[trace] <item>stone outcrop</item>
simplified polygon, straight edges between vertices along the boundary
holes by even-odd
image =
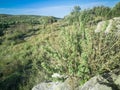
[[[115,33],[120,34],[120,17],[115,17],[115,18],[105,21],[103,21],[99,22],[95,30],[95,33],[103,32],[107,34],[111,32],[112,31],[117,32]]]
[[[95,30],[95,34],[96,33],[103,31],[103,27],[104,27],[106,22],[104,21],[100,21],[102,22],[99,22]]]
[[[66,82],[55,82],[43,83],[39,84],[32,88],[34,89],[31,90],[120,90],[120,72],[119,74],[117,73],[118,74],[114,73],[104,73],[106,74],[96,76],[92,78],[88,81],[82,86],[78,86],[79,82],[78,84],[79,80],[77,78],[73,77],[68,78],[64,81]]]

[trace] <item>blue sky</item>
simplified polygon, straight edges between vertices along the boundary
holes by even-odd
[[[92,6],[104,5],[112,7],[118,2],[120,1],[120,0],[0,0],[0,14],[7,14],[22,15],[20,14],[29,15],[42,15],[49,16],[64,17],[64,16],[69,14],[75,5],[79,5],[82,9],[89,8],[94,7]]]

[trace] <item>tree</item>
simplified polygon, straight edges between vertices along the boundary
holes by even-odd
[[[116,16],[120,16],[120,2],[119,2],[113,7],[112,11],[112,15],[115,17]]]
[[[70,23],[71,21],[78,22],[79,22],[80,10],[81,10],[80,6],[75,6],[72,11],[70,17]]]
[[[73,10],[73,12],[80,12],[81,9],[80,6],[75,6]]]

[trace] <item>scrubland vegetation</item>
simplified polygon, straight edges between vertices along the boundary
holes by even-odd
[[[70,14],[66,16],[62,19],[53,17],[35,16],[25,15],[15,15],[17,16],[9,15],[4,14],[0,15],[0,90],[29,90],[35,85],[43,81],[52,81],[51,75],[54,73],[59,73],[63,75],[74,76],[78,77],[80,80],[80,84],[82,84],[92,77],[98,74],[101,74],[105,72],[109,72],[117,68],[118,70],[120,67],[120,38],[115,36],[114,31],[106,35],[104,32],[96,33],[94,31],[98,22],[111,19],[114,17],[120,17],[120,3],[118,3],[112,8],[104,6],[100,6],[89,9],[81,10],[80,6],[75,6],[73,10]]]

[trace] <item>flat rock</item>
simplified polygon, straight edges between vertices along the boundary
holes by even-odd
[[[77,83],[75,82],[78,81],[74,79],[76,78],[67,78],[69,79],[65,80],[65,82],[55,82],[43,83],[39,84],[32,88],[34,89],[31,90],[78,90],[80,89],[76,88]]]

